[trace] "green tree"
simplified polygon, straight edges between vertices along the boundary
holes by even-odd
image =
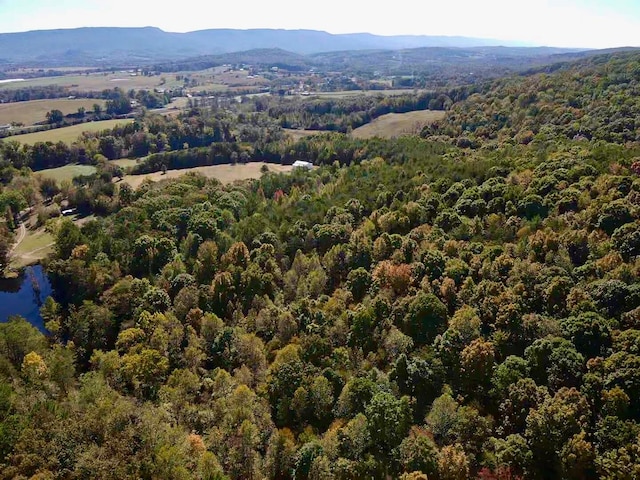
[[[491,382],[493,387],[493,392],[497,397],[502,398],[507,394],[509,386],[515,383],[521,379],[526,378],[528,373],[528,364],[523,358],[516,356],[508,356],[503,363],[502,363],[495,368],[492,374]]]
[[[587,358],[591,358],[605,354],[606,350],[611,346],[611,338],[612,332],[616,325],[614,321],[608,320],[593,312],[586,312],[578,315],[561,320],[561,326],[564,336],[572,341],[578,351]]]
[[[442,395],[434,400],[430,410],[425,420],[427,426],[437,444],[442,445],[452,444],[455,437],[455,428],[458,421],[458,410],[460,405],[453,397],[450,388],[445,387]]]
[[[552,397],[545,400],[537,409],[531,410],[527,418],[526,438],[531,446],[538,471],[553,475],[561,475],[562,464],[563,460],[561,456],[563,447],[575,436],[579,434],[588,427],[589,415],[589,407],[585,398],[575,389],[562,388]],[[571,462],[567,459],[566,464],[571,466]]]
[[[438,449],[426,430],[416,427],[412,427],[408,436],[400,444],[397,451],[397,461],[401,467],[401,471],[408,472],[420,471],[429,476],[435,476],[437,473],[437,463]]]
[[[40,182],[39,188],[41,193],[45,199],[51,199],[55,195],[60,192],[60,190],[55,179],[48,177],[44,177]]]
[[[23,318],[18,316],[10,316],[8,321],[0,324],[0,352],[4,360],[9,362],[15,368],[20,368],[26,354],[33,352],[43,354],[46,346],[46,339],[39,331]]]
[[[268,443],[265,459],[265,468],[267,476],[270,480],[287,480],[291,478],[294,465],[296,445],[294,437],[291,431],[286,428],[281,430],[275,430],[271,436]]]
[[[584,356],[577,352],[573,344],[565,339],[557,337],[547,337],[537,340],[525,350],[525,355],[531,376],[538,384],[545,384],[554,389],[564,386],[578,386],[585,366]]]
[[[310,478],[309,475],[311,471],[314,460],[322,455],[323,449],[321,445],[317,442],[313,441],[305,444],[299,449],[296,455],[293,478],[298,479],[306,480]]]
[[[0,191],[0,211],[5,212],[8,210],[11,222],[13,222],[13,217],[17,216],[17,215],[28,206],[27,201],[22,193],[17,190],[11,189],[5,189],[4,191]]]
[[[9,232],[0,228],[0,273],[6,269],[9,264],[9,253],[12,246],[10,242],[11,238],[9,235]]]
[[[490,387],[490,382],[494,367],[495,355],[493,344],[482,339],[476,339],[463,349],[461,356],[461,365],[467,392],[473,395],[477,398],[487,393]]]
[[[146,349],[136,353],[131,353],[125,354],[122,358],[122,373],[124,377],[128,382],[135,393],[146,399],[154,399],[161,384],[163,383],[169,367],[167,358],[161,355],[157,350],[151,349]]]
[[[496,459],[496,464],[500,467],[505,467],[515,474],[520,475],[524,478],[531,475],[530,471],[534,461],[533,454],[530,449],[525,438],[519,434],[512,434],[502,439],[496,439],[493,443]]]
[[[377,454],[385,460],[385,471],[388,467],[388,463],[393,451],[408,434],[411,423],[412,413],[409,398],[405,397],[398,399],[389,393],[381,392],[374,395],[366,408],[365,413],[367,420],[367,427],[372,443]]]
[[[435,295],[419,292],[413,299],[409,305],[406,316],[404,318],[403,323],[405,331],[416,343],[421,345],[427,343],[435,338],[436,334],[443,332],[446,325],[447,317],[447,308]]]
[[[550,397],[547,388],[542,386],[537,386],[531,378],[523,378],[508,387],[507,396],[501,403],[499,407],[499,415],[500,424],[497,430],[504,435],[513,434],[520,434],[525,430],[527,417],[532,409],[536,409]]]
[[[74,222],[67,218],[64,218],[58,225],[55,232],[56,246],[56,252],[58,257],[62,259],[66,259],[70,257],[74,248],[82,242],[82,235],[80,229],[76,226]]]
[[[371,284],[371,274],[364,268],[361,267],[354,270],[350,271],[347,277],[347,285],[354,297],[354,300],[359,301],[363,298]]]
[[[59,110],[55,109],[48,112],[47,111],[46,118],[48,123],[51,124],[58,124],[62,122],[64,118],[64,117],[63,113]]]

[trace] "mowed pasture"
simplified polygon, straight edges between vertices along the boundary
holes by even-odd
[[[39,175],[45,178],[51,178],[55,180],[60,184],[63,180],[67,180],[71,181],[74,177],[84,175],[90,175],[96,172],[96,167],[91,165],[70,164],[64,166],[55,168],[42,170],[34,172],[35,175]],[[123,159],[112,160],[108,162],[123,168],[135,166],[138,163],[136,159],[123,158]]]
[[[238,180],[255,179],[262,177],[262,168],[265,164],[270,172],[281,173],[287,173],[292,171],[293,167],[289,165],[284,165],[259,162],[252,162],[247,164],[239,164],[233,165],[229,164],[197,167],[186,169],[174,170],[170,170],[165,173],[157,172],[149,174],[135,175],[126,175],[123,180],[134,188],[138,187],[147,179],[154,182],[169,179],[177,178],[189,172],[196,172],[210,178],[216,178],[224,184],[231,183]]]
[[[12,140],[31,145],[37,142],[48,142],[56,143],[60,141],[69,144],[77,140],[80,135],[84,132],[95,132],[113,128],[117,125],[131,122],[131,120],[116,119],[94,122],[88,122],[66,127],[58,128],[42,131],[8,137],[4,140]]]
[[[120,159],[112,160],[108,163],[116,165],[122,168],[126,168],[135,166],[138,162],[138,159],[124,158]]]
[[[441,111],[422,110],[399,114],[392,113],[378,117],[371,122],[356,129],[351,133],[354,138],[364,139],[376,137],[389,138],[418,133],[424,126],[444,118],[447,112]]]
[[[52,178],[60,185],[61,182],[65,180],[71,181],[74,177],[84,175],[90,175],[96,172],[96,167],[88,165],[69,164],[61,167],[37,171],[33,174],[42,176],[44,178]]]
[[[65,115],[77,112],[79,108],[83,108],[88,111],[92,110],[94,103],[104,107],[106,101],[99,99],[45,99],[43,100],[38,100],[0,104],[0,124],[8,124],[14,122],[20,123],[26,125],[32,125],[38,122],[46,121],[46,114],[50,111],[55,109],[59,110]]]

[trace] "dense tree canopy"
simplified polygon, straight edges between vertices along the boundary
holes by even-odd
[[[500,103],[489,95],[457,103],[443,126],[452,137],[353,140],[339,133],[303,140],[271,152],[281,159],[311,159],[319,168],[283,174],[265,173],[261,178],[227,185],[194,173],[133,189],[120,186],[104,159],[96,175],[78,179],[68,189],[71,203],[99,215],[79,227],[67,220],[57,223],[55,253],[46,265],[56,293],[42,308],[50,335],[45,336],[17,317],[0,326],[0,441],[2,478],[161,478],[205,479],[510,478],[555,479],[635,478],[640,470],[640,264],[637,231],[640,215],[639,148],[632,135],[611,136],[598,126],[585,141],[548,127],[550,121],[533,114],[531,141],[500,141],[456,131],[462,112],[489,112]],[[588,63],[554,73],[501,81],[504,87],[536,81],[536,98],[519,95],[510,101],[530,109],[569,75],[585,89],[575,101],[590,112],[616,84],[627,95],[637,82],[636,57],[621,56],[603,65]],[[250,150],[231,137],[218,141],[201,138],[207,160]],[[29,185],[22,180],[0,192],[0,204],[13,209],[25,205]],[[141,168],[182,161],[201,150],[151,155]],[[591,68],[611,70],[606,84],[591,84]],[[519,132],[500,124],[495,138],[514,139]],[[250,149],[267,153],[267,144],[255,143]],[[135,134],[155,135],[147,125]],[[196,131],[217,135],[202,125]],[[227,135],[222,121],[218,134]]]

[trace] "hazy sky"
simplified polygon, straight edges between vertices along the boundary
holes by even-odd
[[[640,0],[396,0],[392,1],[372,0],[367,1],[339,0],[298,1],[288,0],[211,0],[207,1],[185,0],[170,1],[110,0],[0,0],[0,32],[92,26],[156,26],[168,31],[181,32],[211,28],[260,28],[315,29],[338,33],[368,32],[385,35],[400,34],[461,35],[506,40],[517,40],[531,44],[573,47],[591,47],[640,46]]]

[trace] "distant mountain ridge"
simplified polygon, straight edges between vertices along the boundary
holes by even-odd
[[[587,52],[545,47],[473,47],[469,48],[449,47],[421,47],[412,49],[384,50],[342,50],[305,55],[277,48],[256,49],[238,52],[190,57],[153,64],[152,69],[164,72],[191,71],[204,69],[227,64],[238,65],[242,64],[263,67],[278,67],[293,71],[313,68],[319,71],[339,71],[349,75],[362,73],[388,75],[403,75],[422,74],[437,75],[441,72],[455,73],[474,72],[480,74],[480,78],[495,77],[511,71],[518,71],[550,64],[599,53],[593,50]]]
[[[393,50],[426,47],[455,47],[464,48],[494,46],[519,46],[514,42],[506,42],[495,40],[456,36],[403,35],[397,36],[381,36],[368,33],[336,34],[312,30],[251,29],[247,30],[225,29],[214,29],[180,33],[167,32],[155,27],[129,28],[107,27],[88,27],[73,29],[45,30],[0,34],[0,50],[4,62],[21,65],[30,64],[55,65],[120,64],[165,61],[202,55],[211,55],[259,49],[281,49],[304,55],[325,52],[353,50]]]

